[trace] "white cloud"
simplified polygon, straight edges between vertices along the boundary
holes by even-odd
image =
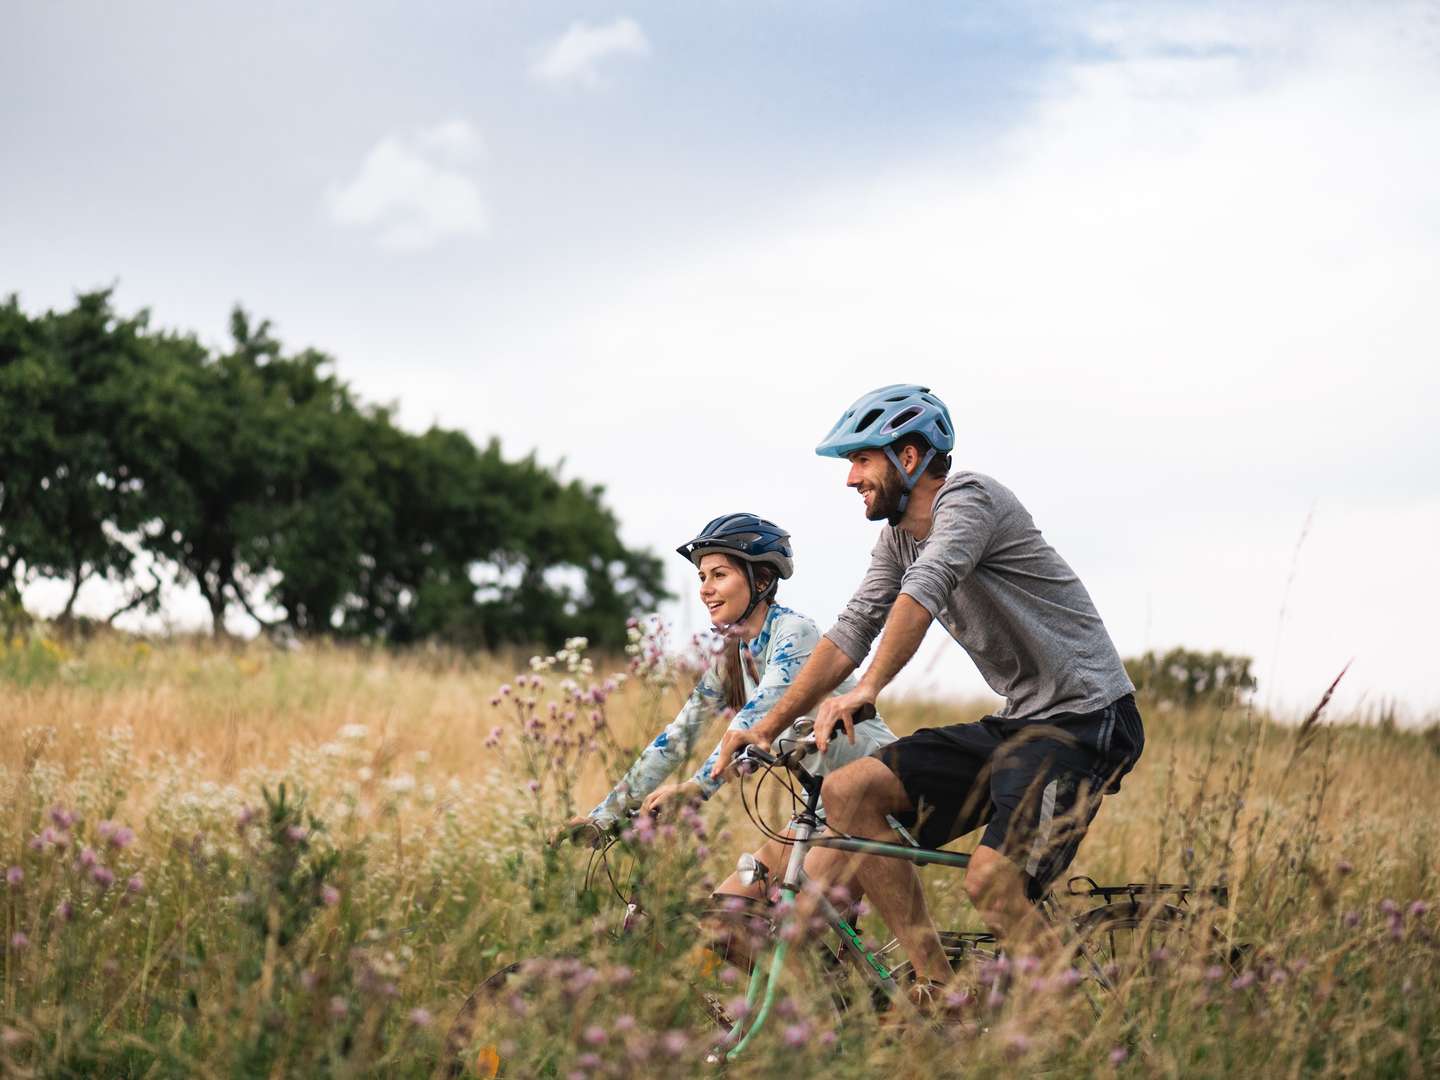
[[[638,23],[627,17],[618,17],[610,23],[593,25],[581,20],[572,23],[562,35],[539,50],[530,68],[530,75],[535,80],[553,85],[578,85],[592,89],[604,85],[598,66],[609,58],[628,56],[647,57],[651,51],[649,40]]]
[[[392,250],[424,250],[449,238],[484,234],[488,226],[488,213],[477,182],[460,167],[477,157],[482,146],[478,134],[463,120],[455,120],[405,136],[384,136],[368,153],[356,175],[345,184],[331,186],[325,200],[330,219],[338,225],[371,230],[380,246]]]

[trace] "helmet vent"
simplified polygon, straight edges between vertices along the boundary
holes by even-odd
[[[917,407],[904,410],[891,419],[886,426],[886,430],[896,430],[902,427],[911,420],[920,415],[923,410]]]
[[[865,414],[859,423],[857,423],[854,429],[857,433],[863,431],[870,427],[882,414],[884,410],[878,409],[873,409]]]

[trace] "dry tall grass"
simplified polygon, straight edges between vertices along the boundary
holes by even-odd
[[[544,849],[539,839],[570,810],[592,806],[637,748],[676,710],[686,687],[634,679],[606,691],[602,677],[622,661],[532,678],[523,658],[311,648],[295,651],[106,638],[72,648],[39,638],[6,643],[0,664],[0,863],[7,869],[0,1075],[430,1075],[440,1066],[439,1028],[476,977],[532,951],[564,949],[616,984],[560,997],[515,1020],[512,1043],[557,1075],[650,1075],[699,1069],[682,1040],[663,1043],[685,984],[675,982],[680,943],[609,941],[604,908],[575,890],[585,853]],[[734,1074],[945,1075],[1030,1065],[1101,1076],[1122,1068],[1171,1075],[1272,1071],[1420,1075],[1440,1068],[1440,987],[1431,900],[1437,895],[1435,742],[1415,733],[1323,726],[1304,746],[1290,730],[1242,713],[1149,710],[1147,752],[1118,797],[1107,800],[1072,869],[1103,881],[1228,880],[1234,898],[1225,928],[1254,947],[1250,981],[1215,987],[1191,970],[1146,985],[1098,1019],[1081,1005],[1019,994],[985,1025],[994,1035],[931,1044],[879,1034],[869,1020],[848,1020],[835,1046],[794,1032],[835,1026],[798,985],[791,1015]],[[675,902],[723,875],[754,838],[729,789],[705,809],[710,835],[670,840],[653,887]],[[883,711],[898,732],[980,716],[984,707],[902,703]],[[938,921],[975,926],[957,876],[926,874]],[[284,781],[290,801],[278,808],[261,800]]]

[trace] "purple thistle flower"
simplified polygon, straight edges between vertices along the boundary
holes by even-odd
[[[613,1026],[615,1031],[623,1033],[630,1031],[635,1029],[637,1025],[634,1016],[628,1013],[618,1016],[615,1020]]]
[[[590,1025],[582,1032],[582,1039],[586,1044],[594,1046],[602,1045],[607,1041],[608,1035],[604,1028],[599,1025]]]
[[[1225,976],[1224,968],[1218,964],[1213,964],[1205,969],[1204,976],[1205,980],[1211,982],[1216,982]]]
[[[21,952],[27,949],[30,943],[27,935],[22,932],[17,930],[12,935],[10,939],[10,945],[12,950],[16,952]]]
[[[1257,975],[1252,969],[1244,972],[1230,983],[1232,989],[1239,991],[1247,990],[1255,984],[1257,980]]]
[[[50,817],[56,826],[63,830],[67,830],[71,828],[76,820],[74,814],[70,811],[62,806],[56,805],[50,809]]]
[[[1127,1048],[1123,1046],[1117,1046],[1109,1053],[1109,1061],[1112,1066],[1118,1066],[1124,1063],[1129,1057],[1129,1052]]]
[[[38,852],[43,850],[45,846],[45,840],[41,834],[36,834],[29,839],[27,846],[30,850]]]
[[[128,880],[126,886],[127,893],[131,895],[140,895],[144,890],[145,885],[143,877],[139,872],[131,876]]]
[[[1346,928],[1353,929],[1359,926],[1361,919],[1359,912],[1353,911],[1346,911],[1342,917],[1342,923]]]
[[[112,821],[107,819],[99,821],[96,831],[100,839],[104,840],[108,839],[115,829],[117,825]]]
[[[801,1022],[785,1026],[782,1032],[782,1039],[786,1045],[796,1049],[806,1045],[810,1036],[810,1029],[808,1024]]]
[[[90,869],[97,865],[99,861],[95,852],[89,847],[83,848],[78,857],[78,865],[84,869]]]
[[[1429,904],[1425,901],[1421,899],[1414,900],[1409,908],[1409,915],[1413,918],[1420,918],[1427,914],[1429,910]]]
[[[73,921],[75,917],[75,910],[72,904],[69,900],[64,900],[57,906],[56,913],[61,922],[67,924]]]
[[[344,997],[336,995],[331,998],[328,1007],[329,1015],[335,1019],[342,1019],[348,1015],[349,1011],[349,1003]]]
[[[433,1021],[433,1017],[430,1011],[422,1007],[416,1007],[409,1012],[408,1019],[411,1025],[417,1028],[423,1029],[429,1027]]]
[[[1355,870],[1353,865],[1349,860],[1341,859],[1336,866],[1336,870],[1340,875],[1345,876],[1350,874]]]
[[[1388,916],[1394,915],[1399,912],[1399,906],[1393,899],[1385,898],[1380,901],[1379,908],[1380,912]]]
[[[90,875],[93,881],[102,891],[114,884],[115,876],[112,870],[103,865],[96,865],[91,870]]]
[[[121,825],[115,828],[108,838],[109,845],[117,849],[123,849],[131,845],[135,838],[135,833],[130,827]]]
[[[512,687],[508,684],[502,684],[499,689],[500,696],[505,697],[509,697],[513,692]]]
[[[684,1032],[677,1030],[669,1030],[660,1038],[660,1045],[663,1051],[673,1057],[678,1057],[684,1054],[688,1046],[688,1039]]]
[[[1028,1053],[1032,1046],[1032,1040],[1022,1032],[1015,1032],[1008,1037],[1006,1047],[1008,1054],[1013,1057],[1020,1057]]]
[[[582,1069],[597,1069],[602,1065],[603,1060],[599,1055],[592,1052],[587,1052],[577,1057],[575,1062],[578,1067]]]
[[[5,877],[7,886],[14,888],[19,886],[23,883],[25,875],[23,868],[17,865],[12,865],[7,869]]]
[[[297,825],[289,825],[285,830],[285,838],[289,841],[297,844],[305,840],[309,834],[309,830],[305,826]]]
[[[340,902],[341,894],[339,890],[332,885],[327,884],[323,886],[320,892],[321,903],[325,906],[330,907],[334,907]]]

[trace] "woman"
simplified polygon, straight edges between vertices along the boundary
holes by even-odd
[[[781,699],[821,638],[814,621],[774,602],[779,581],[791,577],[793,564],[788,532],[753,514],[731,514],[714,519],[693,539],[676,550],[697,567],[700,598],[708,610],[713,626],[725,636],[724,644],[673,722],[651,742],[617,785],[591,813],[570,823],[608,826],[622,815],[627,801],[643,797],[642,812],[655,814],[689,799],[709,799],[724,782],[709,776],[717,754],[713,750],[690,779],[681,783],[662,783],[688,756],[696,736],[715,714],[731,709],[730,728],[750,728]],[[825,754],[812,756],[803,763],[814,774],[825,774],[894,741],[896,737],[880,717],[856,726],[854,744],[843,738],[834,740]],[[772,839],[755,852],[756,858],[772,870],[781,870],[786,851]],[[762,885],[745,886],[733,875],[719,886],[718,893],[759,897]],[[837,696],[855,687],[853,675],[832,691]]]

